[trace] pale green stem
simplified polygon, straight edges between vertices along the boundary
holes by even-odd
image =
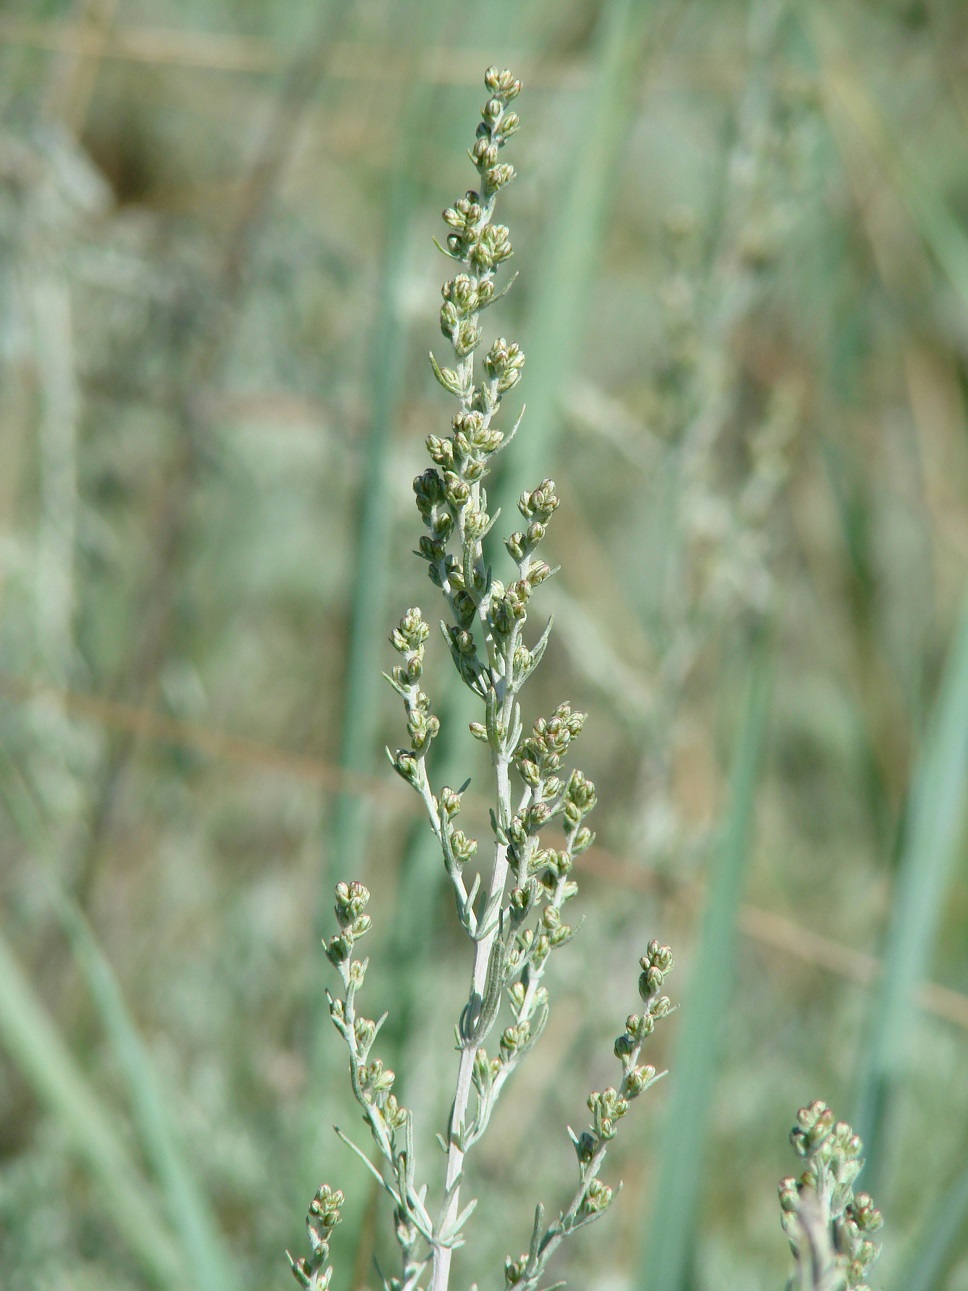
[[[448,1139],[448,1156],[445,1187],[450,1193],[450,1199],[438,1223],[438,1231],[447,1231],[460,1212],[460,1187],[455,1185],[462,1171],[464,1159],[463,1132],[472,1083],[472,1074],[480,1043],[467,1043],[461,1051],[455,1096],[450,1119]],[[500,924],[493,920],[490,929],[475,944],[475,957],[471,991],[472,995],[483,995],[491,949]],[[499,841],[495,848],[494,867],[485,910],[499,906],[504,890],[508,871],[507,845]],[[510,805],[509,755],[503,750],[494,756],[498,796],[502,814],[506,817]],[[448,1291],[452,1250],[449,1246],[435,1248],[431,1291]]]

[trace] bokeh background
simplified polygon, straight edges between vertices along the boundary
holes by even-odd
[[[481,1200],[458,1280],[502,1287],[504,1258],[525,1248],[534,1203],[565,1204],[575,1168],[564,1125],[583,1126],[587,1093],[617,1079],[610,1045],[635,1001],[636,959],[652,935],[676,948],[671,992],[683,1005],[650,1056],[671,1071],[625,1123],[604,1175],[626,1186],[608,1220],[584,1233],[557,1270],[576,1287],[670,1291],[782,1287],[788,1262],[774,1187],[795,1165],[786,1138],[797,1106],[821,1096],[865,1134],[869,1184],[888,1221],[878,1286],[968,1290],[968,862],[964,806],[968,752],[968,12],[959,1],[495,0],[6,0],[0,11],[0,523],[0,1284],[11,1291],[245,1290],[290,1285],[283,1250],[303,1251],[305,1205],[322,1180],[347,1192],[334,1288],[376,1286],[372,1257],[390,1251],[388,1209],[330,1127],[358,1128],[324,997],[332,883],[358,876],[374,891],[367,1012],[391,1011],[380,1050],[421,1123],[419,1172],[438,1184],[466,948],[416,803],[381,755],[403,740],[402,712],[378,674],[394,661],[385,637],[408,604],[440,612],[413,549],[420,529],[409,484],[453,411],[425,361],[438,336],[440,210],[471,184],[470,145],[490,62],[523,77],[522,130],[508,150],[520,177],[501,199],[521,277],[487,323],[524,345],[526,418],[495,487],[509,518],[517,492],[552,474],[563,500],[548,541],[559,575],[540,592],[556,627],[527,718],[567,700],[590,714],[577,763],[599,785],[598,844],[582,864],[581,935],[552,962],[553,1020],[501,1105],[469,1176]],[[438,640],[426,682],[443,721],[438,782],[472,781],[468,820],[486,838],[487,784]]]

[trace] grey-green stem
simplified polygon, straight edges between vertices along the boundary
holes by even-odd
[[[450,1118],[445,1193],[450,1198],[441,1215],[438,1232],[447,1232],[460,1212],[460,1178],[466,1153],[464,1142],[464,1130],[471,1089],[474,1064],[481,1042],[466,1041],[461,1049],[455,1095]],[[482,997],[493,943],[499,931],[499,924],[496,918],[475,945],[475,955],[470,1000]],[[495,844],[494,866],[485,911],[498,907],[504,892],[508,871],[507,845],[499,840]],[[510,818],[509,755],[502,750],[495,755],[495,769],[501,814],[505,821]],[[452,1250],[449,1245],[435,1247],[431,1289],[435,1291],[448,1291]]]

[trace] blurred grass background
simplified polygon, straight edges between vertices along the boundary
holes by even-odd
[[[955,0],[701,4],[678,0],[538,0],[457,6],[438,0],[7,0],[0,11],[0,516],[0,1285],[11,1290],[287,1286],[283,1249],[302,1250],[305,1204],[323,1179],[348,1192],[335,1287],[371,1286],[388,1216],[330,1125],[357,1126],[325,1008],[326,965],[318,945],[336,878],[361,876],[375,893],[368,1011],[392,1008],[383,1049],[424,1129],[418,1174],[434,1175],[455,1063],[449,1044],[467,962],[424,824],[380,752],[401,739],[402,717],[378,673],[391,662],[385,634],[410,603],[438,609],[412,550],[419,529],[409,483],[450,414],[426,367],[446,265],[430,244],[442,209],[471,182],[466,156],[488,63],[510,66],[526,83],[512,159],[521,176],[503,202],[521,276],[494,324],[527,351],[525,422],[496,487],[507,518],[519,489],[553,474],[564,502],[548,542],[562,569],[544,599],[557,621],[528,719],[566,699],[591,713],[578,763],[599,785],[598,844],[583,867],[582,935],[551,969],[558,1002],[540,1046],[504,1099],[471,1175],[482,1201],[459,1276],[493,1287],[528,1238],[531,1204],[562,1205],[574,1166],[563,1125],[583,1123],[586,1092],[615,1079],[609,1045],[634,1003],[635,959],[653,934],[675,947],[681,1011],[649,1058],[672,1069],[620,1138],[607,1178],[626,1183],[616,1210],[572,1251],[562,1275],[587,1288],[764,1288],[781,1286],[786,1265],[774,1184],[794,1166],[785,1138],[797,1106],[821,1096],[866,1135],[872,1187],[888,1221],[880,1284],[968,1291],[968,871],[964,804],[968,755],[968,166],[968,12]],[[438,647],[427,686],[445,720],[438,775],[454,784],[481,768],[460,743],[465,713]]]

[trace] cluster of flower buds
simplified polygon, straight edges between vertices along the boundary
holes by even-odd
[[[639,1066],[637,1062],[642,1044],[653,1032],[655,1021],[673,1011],[669,999],[656,993],[673,966],[670,949],[652,940],[641,962],[640,993],[646,1004],[645,1013],[628,1016],[625,1032],[616,1040],[614,1052],[621,1062],[623,1075],[620,1085],[591,1093],[587,1101],[592,1123],[579,1136],[568,1130],[578,1157],[579,1184],[572,1206],[547,1228],[543,1229],[542,1207],[537,1208],[531,1251],[515,1260],[509,1257],[505,1264],[505,1289],[534,1291],[548,1255],[565,1237],[604,1214],[613,1200],[613,1190],[598,1177],[609,1144],[616,1134],[618,1123],[628,1113],[631,1102],[660,1078],[653,1065]],[[500,1071],[501,1060],[489,1062],[484,1055],[480,1060],[480,1071],[475,1067],[475,1084],[486,1089]],[[559,719],[568,715],[558,712]]]
[[[592,1180],[582,1200],[578,1214],[579,1220],[591,1219],[605,1213],[613,1199],[613,1189],[597,1178]]]
[[[390,1123],[403,1124],[406,1118],[406,1111],[397,1104],[396,1100],[390,1092],[395,1082],[395,1073],[390,1069],[385,1067],[381,1060],[375,1059],[369,1062],[361,1062],[357,1065],[356,1074],[357,1083],[363,1099],[366,1103],[384,1110],[386,1118]],[[386,1116],[386,1111],[392,1111],[393,1117]]]
[[[563,825],[566,834],[575,834],[579,829],[585,817],[591,813],[597,803],[597,797],[594,784],[578,769],[572,771],[562,797]],[[590,837],[586,846],[591,842]]]
[[[578,770],[573,770],[564,784],[559,773],[572,742],[580,734],[585,715],[571,710],[570,704],[562,703],[549,719],[538,718],[529,736],[519,741],[514,754],[514,764],[521,778],[530,791],[528,805],[513,817],[509,831],[509,839],[521,869],[533,872],[546,866],[534,849],[533,843],[542,827],[555,816],[562,815],[569,846],[555,864],[555,880],[563,880],[570,871],[572,861],[592,844],[593,834],[581,824],[596,804],[595,786]]]
[[[495,270],[514,254],[508,228],[493,221],[496,194],[514,177],[513,167],[498,162],[498,153],[519,125],[518,116],[507,108],[521,86],[509,73],[491,68],[484,79],[490,96],[484,105],[471,156],[479,174],[479,184],[442,213],[449,231],[442,250],[462,267],[442,288],[439,328],[454,349],[455,367],[441,366],[431,354],[431,364],[438,383],[461,401],[450,438],[428,436],[427,449],[439,470],[428,470],[414,482],[418,508],[428,531],[421,540],[418,553],[428,562],[431,581],[448,591],[459,627],[468,628],[487,590],[486,567],[481,557],[480,542],[492,524],[480,482],[486,474],[488,458],[505,444],[506,436],[490,423],[505,393],[519,381],[525,357],[517,344],[501,338],[493,342],[484,360],[480,381],[475,385],[474,354],[482,340],[481,312],[499,298],[494,282]],[[462,549],[460,560],[448,555],[447,543],[455,529]],[[476,688],[475,671],[461,668],[462,679]]]
[[[441,829],[442,841],[449,852],[449,856],[457,866],[462,866],[475,854],[478,845],[476,840],[470,838],[461,831],[453,828],[453,822],[460,812],[462,792],[445,786],[434,800]]]
[[[554,480],[544,479],[534,491],[522,493],[518,503],[518,508],[525,520],[529,522],[526,530],[514,532],[505,542],[510,555],[520,564],[524,563],[546,534],[548,522],[559,505],[559,501]]]
[[[340,967],[350,960],[355,942],[369,931],[372,921],[364,912],[370,896],[366,887],[361,883],[354,881],[349,883],[341,882],[337,885],[335,911],[340,932],[329,940],[326,947],[327,956],[335,966]]]
[[[513,388],[519,381],[526,358],[517,343],[508,341],[502,337],[493,342],[484,361],[484,370],[493,383],[495,395],[501,395]]]
[[[484,211],[480,203],[479,194],[472,190],[442,215],[445,221],[454,231],[446,239],[447,250],[456,258],[468,264],[477,272],[490,271],[513,254],[508,227],[499,224],[483,223]],[[459,359],[473,351],[480,342],[480,329],[474,323],[467,323],[449,332]],[[469,343],[462,343],[460,334],[466,327],[470,335]],[[446,324],[441,318],[442,330]]]
[[[639,993],[650,1015],[654,1017],[662,1017],[668,1013],[670,1007],[667,999],[660,994],[666,977],[673,968],[673,959],[671,949],[667,946],[660,945],[655,939],[648,944],[646,955],[640,958],[641,972],[638,985]]]
[[[429,625],[423,620],[420,608],[410,608],[401,620],[398,628],[394,629],[390,638],[392,646],[404,659],[403,665],[393,668],[391,675],[392,682],[402,689],[407,689],[419,680],[422,675],[425,646],[430,634]]]
[[[837,1122],[831,1109],[819,1099],[799,1110],[790,1138],[795,1151],[807,1163],[800,1177],[782,1179],[779,1188],[782,1222],[797,1260],[816,1260],[818,1246],[833,1270],[838,1271],[848,1291],[870,1291],[866,1279],[878,1255],[880,1246],[872,1239],[884,1220],[867,1193],[854,1194],[853,1185],[863,1165],[861,1141],[847,1122]]]
[[[605,1145],[615,1136],[618,1122],[628,1113],[630,1103],[660,1078],[654,1065],[637,1065],[641,1047],[654,1030],[655,1021],[671,1013],[674,1009],[667,997],[659,995],[658,991],[673,966],[671,951],[654,940],[649,943],[646,955],[640,961],[642,972],[639,982],[639,992],[646,1005],[645,1013],[628,1015],[624,1032],[615,1040],[614,1053],[622,1065],[622,1080],[618,1088],[610,1087],[601,1092],[595,1091],[588,1097],[587,1104],[592,1116],[591,1125],[580,1135],[571,1134],[582,1174],[596,1170],[602,1159]]]
[[[549,718],[538,718],[534,724],[531,735],[521,741],[515,751],[515,766],[525,783],[535,790],[557,772],[572,743],[581,732],[586,714],[573,711],[568,703],[562,703]]]
[[[289,1255],[290,1264],[295,1278],[304,1291],[328,1291],[333,1271],[329,1265],[330,1239],[333,1230],[341,1219],[340,1211],[344,1201],[344,1194],[323,1184],[317,1191],[309,1206],[307,1221],[311,1252],[309,1258],[303,1257],[295,1260]]]
[[[507,639],[526,622],[528,605],[535,587],[551,571],[541,561],[541,567],[529,571],[528,576],[516,580],[507,586],[497,581],[492,585],[489,613],[490,624],[498,638]]]
[[[385,677],[404,700],[407,718],[407,729],[411,744],[410,749],[389,754],[392,765],[407,782],[416,786],[419,780],[421,765],[432,741],[439,731],[439,720],[431,711],[431,703],[428,695],[419,688],[418,682],[422,676],[425,645],[430,631],[418,608],[410,608],[390,636],[392,646],[403,657],[403,663],[394,667]]]
[[[628,1100],[624,1098],[614,1088],[610,1087],[601,1093],[593,1092],[588,1098],[587,1105],[592,1114],[592,1131],[594,1136],[602,1142],[612,1139],[616,1132],[616,1123],[627,1113],[629,1106]]]
[[[516,971],[538,971],[551,951],[569,942],[575,930],[562,919],[562,908],[579,890],[572,876],[574,861],[592,842],[592,832],[581,824],[596,802],[594,785],[577,769],[565,779],[559,773],[572,742],[580,734],[585,717],[563,702],[549,718],[537,718],[530,735],[519,740],[514,753],[514,764],[528,791],[522,804],[512,816],[507,829],[508,850],[516,882],[509,895],[508,914],[516,934],[512,957]],[[567,846],[559,849],[540,847],[540,831],[556,817],[562,817]],[[536,906],[540,910],[535,927],[524,927]]]

